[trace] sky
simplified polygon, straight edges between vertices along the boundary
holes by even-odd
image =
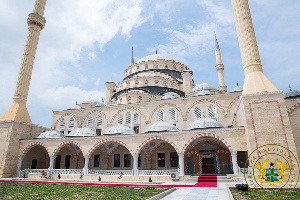
[[[135,61],[145,56],[152,54],[157,50],[159,54],[167,54],[188,67],[193,73],[193,78],[196,84],[204,82],[209,83],[218,88],[218,77],[215,68],[216,63],[215,54],[214,35],[217,35],[225,68],[225,82],[229,91],[238,84],[243,85],[244,75],[239,47],[230,0],[128,0],[124,1],[116,0],[52,0],[47,2],[45,13],[46,25],[41,32],[33,70],[27,104],[28,109],[33,123],[50,128],[52,124],[53,111],[65,110],[87,98],[92,97],[101,100],[105,95],[105,82],[111,80],[118,84],[124,77],[124,71],[130,65],[131,48],[134,47],[134,57]],[[300,90],[300,50],[300,0],[249,0],[251,12],[264,72],[271,81],[279,90],[289,91],[289,83],[293,90]],[[27,17],[33,10],[34,0],[0,0],[0,116],[11,105],[27,35]]]

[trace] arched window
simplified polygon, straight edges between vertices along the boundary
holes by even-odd
[[[139,96],[138,98],[138,102],[141,103],[142,101],[142,96]]]
[[[68,123],[68,125],[69,129],[73,129],[75,126],[75,121],[73,117],[71,118],[70,119]]]
[[[217,120],[217,108],[214,104],[210,104],[209,106],[208,104],[207,111],[207,116],[208,118],[212,118]]]
[[[203,117],[202,108],[200,106],[196,106],[195,108],[194,106],[193,114],[193,118],[195,121],[201,119]]]
[[[61,119],[60,120],[59,125],[59,129],[62,130],[66,129],[65,128],[65,119],[63,118]]]
[[[165,69],[168,69],[168,64],[165,64]]]
[[[125,123],[126,125],[130,125],[131,123],[131,113],[130,112],[126,112],[125,119]]]
[[[148,86],[148,80],[145,80],[145,86]]]
[[[173,67],[174,70],[176,70],[176,64],[174,64]]]
[[[164,112],[161,110],[157,110],[156,113],[156,122],[163,121],[164,121]]]
[[[137,71],[139,71],[140,67],[138,65],[137,67]]]
[[[167,82],[165,80],[163,83],[164,87],[167,87]]]
[[[121,114],[119,114],[117,118],[117,125],[122,125],[123,123],[123,115]]]
[[[136,87],[137,86],[139,85],[139,81],[137,79],[135,82]]]
[[[177,126],[177,120],[178,122],[177,117],[177,111],[173,108],[172,108],[168,110],[168,121],[175,126]]]
[[[86,127],[89,128],[93,128],[93,117],[92,116],[88,116],[86,120]]]
[[[145,64],[145,70],[148,70],[148,64]]]
[[[155,86],[158,86],[158,80],[155,80]]]
[[[131,87],[130,86],[130,82],[127,82],[127,88]]]
[[[139,113],[134,113],[133,116],[133,129],[135,133],[140,133],[140,117]]]
[[[155,69],[158,69],[158,64],[156,63],[155,65]]]
[[[130,105],[131,101],[131,97],[129,95],[127,101]]]
[[[103,117],[100,115],[99,114],[96,118],[96,126],[98,127],[102,127],[103,125]]]

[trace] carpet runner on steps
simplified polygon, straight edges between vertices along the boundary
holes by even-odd
[[[203,175],[198,177],[198,182],[193,186],[196,187],[217,187],[217,176],[213,175]]]

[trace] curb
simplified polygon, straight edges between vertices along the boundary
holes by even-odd
[[[226,188],[226,190],[228,194],[230,200],[234,200],[233,195],[231,193],[229,188],[232,187],[233,187],[235,186],[231,184],[229,185],[230,184],[225,184]]]
[[[172,188],[164,192],[154,196],[146,200],[159,200],[168,195],[176,190],[176,188]]]

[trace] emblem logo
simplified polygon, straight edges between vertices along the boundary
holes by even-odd
[[[250,169],[249,174],[244,173],[245,179],[250,191],[252,192],[260,198],[265,199],[269,199],[269,193],[279,193],[277,199],[283,198],[289,194],[296,187],[299,180],[299,173],[300,171],[298,159],[290,150],[283,146],[275,144],[268,144],[259,147],[252,152],[251,152],[246,161],[245,170],[247,165],[248,165]],[[266,191],[265,193],[257,192],[262,190]]]

